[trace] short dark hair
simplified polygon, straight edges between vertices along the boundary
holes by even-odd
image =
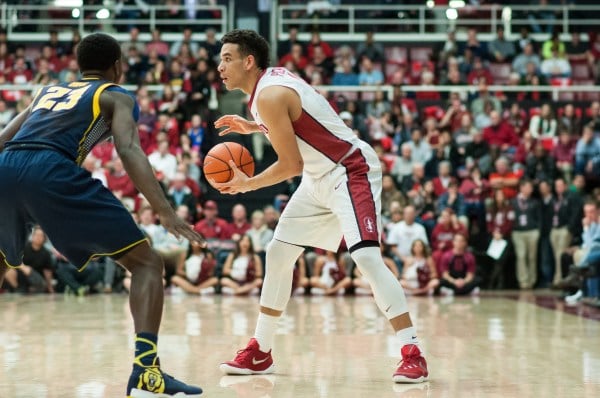
[[[118,42],[112,36],[102,33],[93,33],[82,39],[77,48],[77,61],[81,71],[94,70],[106,71],[112,67],[116,61],[121,59],[121,48]]]
[[[523,178],[521,179],[520,180],[518,185],[519,187],[520,188],[526,185],[533,185],[533,181],[527,178]]]
[[[239,52],[243,56],[252,55],[255,59],[256,65],[261,69],[266,69],[269,65],[269,44],[265,39],[256,32],[252,30],[237,29],[229,32],[222,37],[221,42],[222,44],[228,43],[237,44]]]

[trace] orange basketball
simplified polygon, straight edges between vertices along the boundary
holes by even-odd
[[[205,155],[203,166],[203,170],[207,180],[213,180],[219,183],[227,182],[233,178],[233,172],[228,163],[232,159],[238,168],[251,178],[254,174],[255,164],[250,152],[243,146],[234,142],[225,142],[216,145]]]

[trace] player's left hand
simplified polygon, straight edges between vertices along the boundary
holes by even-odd
[[[163,213],[159,213],[160,224],[178,239],[184,238],[191,242],[195,242],[201,246],[206,247],[206,240],[186,222],[177,216],[174,211],[168,211]]]
[[[233,178],[227,182],[219,183],[211,179],[209,181],[213,187],[223,194],[228,194],[233,195],[250,191],[248,181],[251,179],[237,167],[234,161],[230,160],[229,164],[233,172]]]

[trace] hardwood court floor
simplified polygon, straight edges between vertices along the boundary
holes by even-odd
[[[600,397],[600,323],[581,308],[578,315],[565,314],[558,299],[545,299],[545,305],[559,308],[548,309],[536,304],[534,295],[512,296],[500,295],[477,298],[409,298],[409,304],[430,364],[431,382],[416,386],[396,385],[390,380],[401,348],[370,297],[293,297],[279,328],[274,349],[276,374],[268,376],[223,377],[216,366],[245,345],[254,328],[258,298],[216,297],[167,296],[159,349],[164,368],[172,374],[203,386],[206,397],[315,397],[365,397],[374,398],[397,397]],[[133,352],[132,329],[126,295],[80,297],[1,295],[0,294],[0,398],[123,397]]]

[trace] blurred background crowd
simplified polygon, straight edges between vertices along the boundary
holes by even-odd
[[[560,93],[557,99],[542,87],[571,85],[594,86],[600,79],[600,35],[594,30],[571,32],[569,41],[563,41],[550,12],[544,12],[545,1],[539,1],[515,40],[508,40],[501,25],[490,40],[481,40],[479,27],[464,28],[465,40],[459,40],[452,29],[441,42],[408,44],[377,40],[375,31],[365,31],[359,43],[325,41],[321,32],[290,24],[285,40],[272,43],[276,50],[272,65],[288,68],[319,89],[349,128],[378,151],[384,169],[382,250],[388,266],[410,294],[476,294],[482,289],[561,289],[570,301],[600,306],[600,278],[596,275],[600,242],[600,92]],[[165,286],[172,291],[194,294],[257,294],[261,287],[265,250],[288,200],[300,182],[300,177],[270,188],[240,196],[222,197],[207,184],[201,170],[204,153],[221,140],[236,140],[251,150],[259,173],[276,158],[264,135],[219,137],[212,123],[221,115],[235,113],[248,117],[244,95],[224,91],[217,69],[220,48],[218,27],[207,27],[201,40],[192,39],[196,29],[185,25],[186,13],[166,17],[183,19],[176,40],[163,40],[161,30],[129,25],[120,28],[128,37],[122,43],[125,71],[122,83],[132,86],[141,110],[138,126],[142,146],[177,213],[210,241],[207,249],[188,245],[166,232],[127,175],[110,141],[98,145],[82,165],[122,200],[165,261]],[[31,91],[22,86],[75,81],[79,76],[74,53],[81,36],[75,30],[71,41],[61,41],[57,31],[49,31],[46,43],[10,41],[6,31],[0,32],[0,128],[32,101]],[[23,261],[25,266],[7,275],[4,291],[76,293],[127,291],[129,277],[108,257],[92,261],[81,274],[56,251],[39,228],[34,230]],[[370,294],[370,289],[350,259],[343,242],[336,254],[309,248],[296,264],[292,294]],[[353,85],[373,88],[362,93],[351,89]],[[140,40],[140,33],[150,33],[150,40]],[[421,90],[405,90],[405,86],[421,86]],[[309,32],[308,41],[298,38]],[[457,87],[445,91],[435,87]],[[159,92],[147,89],[159,85]]]

